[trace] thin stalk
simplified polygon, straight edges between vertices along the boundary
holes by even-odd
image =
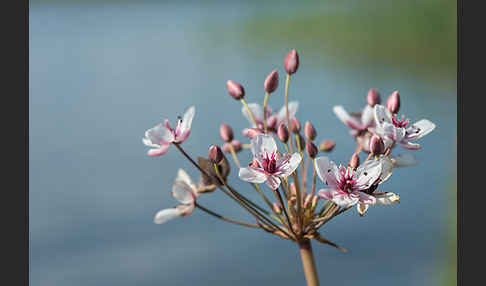
[[[258,128],[258,125],[252,112],[249,108],[246,102],[242,97],[240,100],[249,114],[256,128]]]
[[[238,159],[235,151],[232,144],[231,143],[230,141],[228,144],[234,161],[238,168],[241,168],[241,165]]]
[[[312,160],[313,164],[312,162],[313,170],[313,175],[312,186],[311,195],[313,196],[315,195],[316,187],[316,177],[317,173],[315,165],[315,159],[313,158]]]
[[[285,90],[285,99],[286,115],[286,119],[287,127],[290,131],[290,122],[288,104],[288,96],[289,98],[288,92],[290,79],[290,75],[288,73],[286,77]],[[293,153],[292,141],[290,139],[290,149]]]
[[[209,214],[217,218],[227,222],[253,228],[259,228],[261,227],[256,224],[254,224],[243,222],[229,218],[225,217],[210,210],[204,207],[198,203],[196,201],[195,205],[196,207]]]
[[[298,243],[303,267],[307,283],[307,286],[319,286],[319,281],[315,262],[312,249],[311,243],[309,239],[304,239]]]
[[[274,193],[277,199],[281,205],[281,207],[287,220],[288,226],[288,227],[296,238],[297,236],[294,230],[293,231],[292,223],[288,214],[287,210],[280,193],[278,187],[275,191],[274,189]]]
[[[263,108],[264,116],[264,132],[267,133],[267,108],[269,96],[269,94],[270,93],[266,92],[264,100]]]

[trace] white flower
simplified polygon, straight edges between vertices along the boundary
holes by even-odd
[[[187,174],[183,169],[179,169],[177,176],[174,182],[171,194],[175,199],[181,203],[181,205],[179,205],[174,208],[170,208],[161,210],[155,215],[154,219],[154,223],[161,224],[167,221],[177,217],[186,216],[190,215],[193,211],[195,207],[195,202],[198,197],[198,194],[196,186]]]
[[[180,117],[175,130],[171,128],[168,120],[165,120],[165,128],[161,123],[145,132],[145,137],[143,138],[143,142],[146,146],[153,147],[148,152],[148,156],[159,156],[167,153],[169,146],[173,143],[181,143],[185,141],[188,137],[190,133],[191,129],[192,121],[195,114],[195,107],[191,106],[185,113],[182,119]]]
[[[272,190],[276,190],[279,186],[281,182],[281,178],[284,178],[292,174],[298,166],[301,161],[301,156],[297,152],[291,155],[289,154],[280,155],[277,151],[277,146],[275,140],[271,136],[264,134],[258,134],[251,140],[251,150],[259,166],[251,166],[239,169],[239,178],[250,183],[255,183],[259,184],[265,182]]]
[[[398,143],[404,148],[411,150],[415,150],[420,149],[420,145],[416,143],[410,142],[410,140],[418,139],[426,135],[435,129],[435,124],[426,119],[422,119],[408,127],[409,120],[402,116],[400,120],[397,115],[392,115],[388,109],[382,105],[377,104],[374,108],[374,116],[376,124],[376,129],[375,131],[384,141],[386,148],[394,142]]]
[[[242,107],[242,112],[245,117],[249,121],[253,128],[264,129],[264,116],[263,107],[256,103],[249,103],[248,107],[254,116],[255,121],[258,123],[256,127],[254,123],[245,107]],[[284,105],[277,114],[272,113],[271,107],[267,104],[267,121],[266,121],[268,129],[276,132],[276,128],[283,122],[286,120],[286,109]],[[288,103],[289,113],[289,119],[292,119],[295,115],[298,109],[299,101],[293,101]]]
[[[372,126],[374,122],[373,119],[373,108],[368,105],[366,105],[361,113],[361,117],[362,118],[358,119],[352,116],[341,106],[333,106],[333,110],[337,117],[346,125],[351,128],[350,134],[355,137],[364,135],[367,131],[368,127]]]

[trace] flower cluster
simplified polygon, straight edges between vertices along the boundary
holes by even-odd
[[[350,128],[350,134],[357,143],[347,163],[337,164],[321,153],[330,153],[337,143],[327,138],[316,144],[318,134],[312,122],[306,121],[303,128],[297,117],[299,102],[289,100],[289,86],[292,76],[299,69],[299,56],[293,49],[284,60],[285,82],[283,107],[275,113],[268,103],[271,95],[277,92],[279,84],[278,70],[273,70],[264,81],[263,88],[265,93],[263,104],[247,103],[245,91],[241,84],[232,80],[227,81],[226,86],[229,96],[242,104],[242,115],[249,121],[249,126],[241,131],[242,139],[237,140],[229,123],[221,123],[219,134],[222,140],[222,148],[216,144],[209,149],[207,157],[198,157],[197,162],[183,149],[182,144],[190,135],[195,108],[191,107],[178,119],[175,128],[171,127],[168,120],[146,131],[142,142],[151,148],[148,152],[148,156],[161,156],[168,152],[169,146],[174,144],[181,153],[201,174],[200,180],[195,184],[181,168],[172,186],[172,195],[181,205],[160,211],[155,216],[155,223],[160,224],[177,217],[185,217],[191,214],[196,208],[216,218],[239,225],[258,229],[301,244],[312,239],[345,250],[322,236],[318,231],[327,222],[356,205],[358,215],[363,216],[371,205],[391,205],[400,201],[399,195],[377,189],[391,177],[394,168],[416,165],[415,157],[408,153],[394,155],[392,151],[398,146],[408,150],[416,150],[422,147],[415,141],[434,131],[435,125],[428,120],[422,119],[413,124],[403,115],[398,115],[401,105],[399,93],[395,91],[388,97],[386,104],[382,106],[380,93],[375,89],[370,89],[366,97],[366,104],[360,112],[348,113],[343,106],[336,106],[332,109],[339,120]],[[201,194],[220,191],[251,215],[255,221],[245,222],[229,218],[202,206],[199,201]],[[227,181],[231,163],[225,156],[230,154],[238,171],[238,177],[249,184],[249,189],[238,190]],[[248,192],[257,192],[262,199],[261,203],[251,201],[247,197]],[[239,162],[244,157],[244,166]],[[322,183],[323,188],[316,187]]]

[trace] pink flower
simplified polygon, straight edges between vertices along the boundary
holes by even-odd
[[[165,127],[161,123],[145,132],[145,136],[143,139],[143,143],[147,146],[154,147],[148,151],[148,156],[157,156],[164,155],[168,150],[169,146],[173,143],[181,143],[185,141],[188,137],[190,133],[191,129],[192,122],[195,112],[195,107],[191,106],[185,113],[182,119],[179,118],[177,125],[175,129],[171,128],[168,120],[165,120]]]
[[[183,169],[179,169],[177,176],[174,182],[171,194],[175,199],[182,204],[172,208],[164,209],[157,212],[154,218],[154,223],[161,224],[169,220],[173,219],[177,217],[181,217],[190,215],[193,211],[195,207],[195,202],[198,197],[197,189],[195,185],[187,174]]]
[[[334,106],[333,110],[337,117],[345,124],[351,128],[350,134],[355,137],[363,135],[367,132],[368,127],[370,127],[374,124],[373,117],[373,108],[368,105],[362,110],[360,119],[352,116],[341,106]]]
[[[242,112],[243,114],[251,124],[253,128],[257,128],[263,130],[264,126],[264,116],[263,107],[256,103],[249,103],[248,106],[254,116],[257,125],[256,127],[254,123],[247,111],[246,108],[242,107]],[[286,120],[286,110],[284,105],[277,114],[273,114],[271,108],[268,104],[267,106],[267,121],[266,121],[268,129],[275,132],[280,124]],[[289,102],[289,119],[292,119],[295,115],[297,111],[299,105],[298,101]]]
[[[420,145],[416,143],[410,142],[410,140],[418,139],[426,135],[435,129],[435,124],[425,118],[407,127],[410,121],[403,116],[400,119],[397,114],[393,115],[391,113],[385,106],[376,104],[374,108],[374,115],[376,124],[376,128],[375,132],[380,135],[385,143],[385,148],[392,144],[392,142],[396,142],[406,149],[413,150],[420,149]]]
[[[322,199],[330,200],[341,207],[346,207],[354,205],[358,203],[365,204],[375,204],[376,200],[373,196],[366,193],[364,191],[370,188],[379,178],[382,171],[382,164],[378,161],[367,161],[355,170],[349,167],[347,168],[341,165],[338,168],[335,163],[331,161],[326,157],[320,157],[315,160],[315,165],[319,178],[328,185],[331,189],[323,189],[318,192],[318,194]]]
[[[240,168],[239,173],[240,179],[251,183],[255,183],[259,184],[265,182],[272,190],[276,190],[279,186],[281,182],[281,178],[284,178],[292,174],[298,166],[301,161],[301,156],[297,152],[291,155],[289,154],[279,155],[276,143],[272,136],[264,134],[258,134],[251,140],[251,149],[258,166],[254,166],[252,165],[244,168]]]

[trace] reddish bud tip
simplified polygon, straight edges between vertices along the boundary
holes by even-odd
[[[226,84],[226,87],[230,96],[237,100],[239,100],[243,98],[245,94],[244,87],[243,89],[242,85],[232,80],[228,80]]]
[[[297,51],[294,49],[289,52],[284,61],[284,68],[287,73],[287,74],[291,75],[296,72],[299,66],[299,57]]]
[[[371,153],[377,155],[382,154],[384,151],[384,143],[382,139],[378,136],[375,134],[374,133],[370,140],[369,147]]]
[[[210,162],[218,164],[223,159],[223,155],[222,151],[219,146],[215,145],[212,145],[209,149],[208,155]]]
[[[242,131],[242,133],[243,135],[252,139],[258,134],[262,134],[264,132],[260,129],[256,128],[247,128]]]
[[[317,147],[310,141],[307,141],[305,146],[306,150],[306,154],[307,153],[309,157],[313,158],[317,155],[318,151]]]
[[[336,144],[334,141],[330,140],[325,140],[321,142],[319,146],[319,150],[324,152],[328,152],[332,151]]]
[[[290,127],[290,131],[294,133],[294,134],[298,134],[299,133],[301,129],[301,125],[297,118],[295,117],[294,116],[291,120]]]
[[[306,137],[306,138],[312,141],[316,138],[317,134],[315,129],[313,125],[309,122],[311,121],[306,121],[304,128],[304,133]]]
[[[280,207],[277,203],[274,202],[273,205],[273,211],[277,214],[281,214],[282,211]]]
[[[400,99],[398,91],[394,91],[388,98],[386,104],[389,111],[393,114],[398,113],[400,106]]]
[[[368,91],[367,100],[367,104],[372,107],[373,107],[377,104],[380,104],[381,102],[381,98],[379,93],[376,89],[372,88]]]
[[[229,125],[225,124],[221,124],[220,129],[220,135],[223,141],[227,142],[231,142],[233,140],[234,136],[232,128]]]
[[[279,81],[278,72],[276,69],[269,74],[265,80],[264,85],[264,90],[269,93],[272,93],[277,89]]]
[[[280,141],[284,143],[287,143],[289,138],[289,133],[287,128],[283,122],[279,125],[277,132],[277,135]]]
[[[354,169],[355,169],[359,166],[360,162],[360,159],[357,153],[354,153],[350,159],[348,163],[348,166]]]

